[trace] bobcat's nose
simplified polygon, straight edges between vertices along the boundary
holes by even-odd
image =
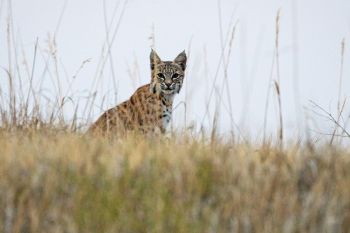
[[[168,86],[172,84],[172,80],[170,78],[166,78],[164,81],[164,83]]]

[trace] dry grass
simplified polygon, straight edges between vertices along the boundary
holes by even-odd
[[[125,138],[113,139],[90,137],[82,133],[90,119],[97,101],[97,87],[108,62],[114,82],[113,58],[110,50],[117,33],[127,1],[122,5],[116,5],[111,22],[105,17],[106,42],[91,87],[85,101],[80,102],[71,89],[72,83],[89,60],[84,60],[71,80],[66,83],[61,83],[63,79],[58,60],[55,38],[48,40],[48,52],[44,58],[45,62],[50,61],[41,77],[34,74],[42,49],[37,39],[31,63],[23,56],[24,64],[32,64],[26,75],[21,72],[13,30],[11,16],[7,24],[8,67],[3,68],[7,78],[7,86],[0,86],[0,232],[9,233],[26,232],[65,232],[69,233],[80,232],[182,232],[216,232],[302,233],[307,232],[345,233],[350,231],[350,151],[335,143],[322,146],[308,141],[305,145],[289,143],[283,137],[283,122],[278,58],[279,14],[276,19],[276,29],[275,54],[271,70],[270,82],[276,65],[278,76],[275,85],[279,106],[279,144],[273,146],[266,135],[266,114],[264,121],[264,135],[262,145],[239,139],[242,135],[234,120],[230,101],[227,71],[237,25],[233,23],[225,38],[221,27],[221,55],[201,125],[206,119],[213,122],[211,129],[201,135],[191,132],[174,133],[170,138],[146,138],[141,135],[129,135]],[[216,131],[220,105],[224,106],[230,116],[231,130],[239,134],[233,138],[221,138]],[[314,106],[336,126],[332,137],[336,136],[350,138],[346,123],[340,122],[342,111],[336,117],[315,103]],[[219,69],[225,71],[213,120],[209,116],[209,107],[219,76]],[[48,76],[54,87],[48,98],[44,93],[43,78]],[[68,101],[72,102],[73,113],[67,118]],[[116,101],[117,83],[113,82],[113,94]],[[266,112],[269,105],[270,86],[266,102]],[[228,98],[226,106],[223,100],[225,89]],[[120,7],[122,13],[118,18],[116,13]],[[337,129],[343,132],[337,136]]]
[[[73,133],[65,133],[48,130],[38,132],[18,133],[1,132],[0,137],[1,154],[0,159],[0,232],[180,232],[350,232],[350,151],[337,148],[327,147],[314,151],[295,145],[282,152],[275,148],[266,146],[257,148],[247,144],[237,145],[217,141],[211,143],[183,135],[168,139],[162,138],[146,139],[139,135],[131,135],[125,139],[109,141],[102,138],[91,138]]]

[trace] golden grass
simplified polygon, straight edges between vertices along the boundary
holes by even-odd
[[[314,151],[296,145],[290,147],[283,152],[268,146],[255,147],[250,145],[237,145],[221,142],[208,142],[180,135],[170,139],[160,138],[146,139],[138,135],[111,141],[101,138],[93,138],[75,133],[40,132],[24,133],[10,133],[5,131],[0,133],[0,232],[196,232],[350,232],[350,151],[332,147],[327,147]]]

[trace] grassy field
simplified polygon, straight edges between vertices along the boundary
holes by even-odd
[[[121,140],[108,140],[101,138],[92,138],[85,135],[48,130],[31,132],[17,132],[1,131],[0,136],[0,232],[185,232],[328,232],[350,232],[350,151],[334,147],[326,147],[315,149],[311,146],[291,145],[283,151],[271,146],[256,146],[217,141],[210,141],[179,135],[167,139],[163,138],[146,139],[138,135],[131,135]]]
[[[316,131],[308,125],[301,127],[298,136],[286,137],[288,122],[283,119],[282,109],[290,108],[281,101],[284,93],[293,89],[279,84],[284,77],[280,75],[279,56],[280,11],[276,16],[275,40],[271,72],[267,86],[264,117],[257,143],[245,138],[235,120],[230,86],[227,82],[231,51],[233,47],[237,23],[233,23],[227,30],[226,42],[221,42],[221,54],[218,64],[216,74],[208,82],[207,92],[210,96],[201,96],[201,105],[207,109],[204,115],[193,119],[204,132],[197,130],[186,116],[191,94],[176,106],[185,108],[181,127],[173,130],[188,130],[193,132],[174,133],[171,137],[146,138],[142,135],[132,134],[124,138],[110,139],[89,136],[82,134],[94,119],[94,114],[102,112],[117,103],[118,88],[124,88],[124,83],[117,87],[118,77],[105,74],[109,63],[114,75],[114,64],[111,53],[112,40],[119,27],[106,28],[106,39],[94,74],[82,79],[91,81],[91,90],[84,87],[73,88],[77,77],[91,59],[84,60],[73,73],[67,74],[58,51],[55,35],[43,44],[37,39],[30,54],[26,55],[16,36],[11,10],[11,1],[7,1],[9,5],[7,22],[2,26],[8,30],[3,40],[7,42],[7,64],[0,64],[2,73],[0,87],[0,233],[220,233],[350,233],[350,174],[349,117],[346,99],[342,97],[342,86],[345,46],[345,40],[342,41],[337,112],[330,112],[316,102],[311,102],[311,114],[305,121],[318,117],[331,123],[328,131]],[[226,133],[232,133],[233,139],[220,135],[218,123],[221,114],[228,114],[231,127]],[[103,76],[110,76],[113,82],[102,84]],[[270,121],[275,123],[272,132],[268,129]],[[268,119],[270,110],[277,118]],[[204,120],[208,120],[208,127],[203,127]],[[273,99],[277,106],[272,110]],[[203,68],[207,64],[203,57]],[[226,92],[228,100],[224,106]]]

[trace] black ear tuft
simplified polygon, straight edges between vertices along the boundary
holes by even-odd
[[[181,66],[182,70],[185,71],[186,67],[187,57],[185,51],[184,51],[178,55],[175,59],[174,62]]]
[[[152,48],[150,55],[150,59],[151,69],[153,70],[155,66],[155,64],[159,64],[161,63],[161,59],[160,58],[154,50]]]

